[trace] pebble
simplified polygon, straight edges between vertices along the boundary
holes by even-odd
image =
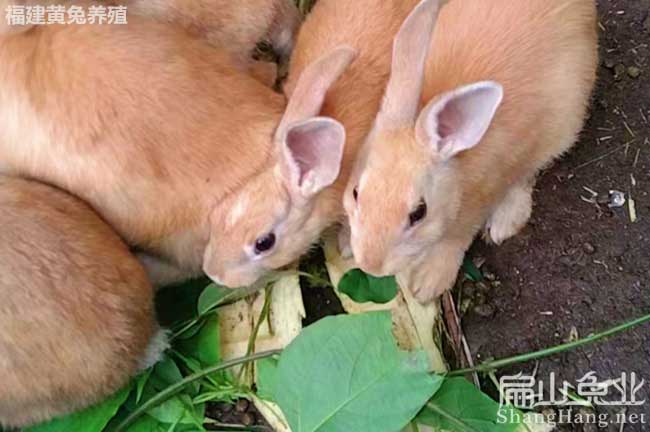
[[[496,311],[495,307],[489,304],[483,304],[477,306],[473,308],[474,313],[481,317],[485,318],[489,318],[493,317],[496,312]]]
[[[241,399],[237,401],[235,407],[236,411],[240,413],[243,413],[247,411],[249,406],[249,401],[245,399]]]
[[[616,81],[620,81],[623,77],[623,76],[626,72],[626,66],[620,63],[614,67],[614,78]]]
[[[615,69],[613,68],[617,65],[616,64],[615,60],[608,58],[609,59],[605,59],[603,63],[603,66],[608,69]]]
[[[241,416],[241,421],[244,426],[251,426],[255,424],[256,423],[256,419],[254,414],[249,412],[245,413]]]
[[[584,252],[590,255],[594,254],[596,250],[593,244],[587,242],[583,244],[583,248]]]
[[[643,28],[646,30],[650,31],[650,15],[644,20],[643,24]]]
[[[474,283],[470,281],[464,281],[462,285],[462,292],[464,296],[471,298],[473,297],[476,291]]]
[[[627,73],[630,77],[635,79],[639,77],[641,73],[641,69],[635,66],[631,66],[627,68]]]

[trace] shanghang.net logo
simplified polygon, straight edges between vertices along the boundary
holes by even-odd
[[[622,425],[627,424],[647,424],[650,420],[644,410],[640,413],[632,413],[629,409],[646,405],[646,399],[640,399],[647,382],[635,373],[622,372],[621,377],[599,381],[596,372],[591,371],[573,384],[564,381],[558,385],[555,373],[551,373],[546,381],[535,376],[523,374],[504,376],[499,379],[500,395],[500,406],[496,421],[501,424],[510,423],[547,424],[553,426],[560,424],[595,424],[602,428],[612,424]],[[608,407],[615,408],[607,413],[596,413],[597,407]],[[545,414],[539,414],[540,409]]]

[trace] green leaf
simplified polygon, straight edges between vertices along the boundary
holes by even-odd
[[[190,339],[180,340],[175,344],[175,348],[185,357],[197,360],[203,368],[215,365],[221,362],[220,347],[220,338],[219,321],[217,315],[213,315],[204,321],[199,332]]]
[[[441,384],[442,378],[428,374],[429,360],[424,352],[408,353],[399,350],[391,331],[392,325],[390,313],[383,312],[359,315],[328,317],[307,328],[289,346],[280,357],[273,389],[273,399],[280,405],[294,432],[331,431],[354,431],[393,432],[401,429],[412,419]]]
[[[153,374],[150,379],[154,381],[155,387],[160,390],[183,379],[183,377],[176,363],[169,356],[165,355],[162,360],[155,365]]]
[[[127,429],[127,432],[163,432],[167,429],[159,421],[147,415],[145,415],[140,418],[132,425]]]
[[[147,411],[147,414],[162,423],[172,424],[176,423],[185,424],[195,424],[198,420],[199,424],[203,422],[204,412],[204,404],[194,406],[191,399],[188,395],[182,394],[168,400],[161,404]]]
[[[398,291],[398,286],[394,276],[377,278],[367,274],[359,269],[353,269],[345,274],[339,283],[338,287],[339,291],[347,295],[358,303],[372,302],[382,304],[387,303],[394,299]]]
[[[136,378],[136,387],[135,404],[139,403],[142,397],[145,385],[146,385],[153,371],[153,367],[146,370],[146,371]]]
[[[519,424],[506,423],[510,417],[510,412],[515,409],[511,407],[500,408],[499,404],[483,393],[471,383],[462,377],[446,379],[441,388],[417,417],[417,423],[432,426],[436,428],[451,431],[466,432],[470,431],[491,432],[509,432],[517,430]]]
[[[471,281],[478,282],[483,281],[483,276],[480,270],[478,269],[470,258],[465,257],[463,262],[462,267],[464,273]]]
[[[101,432],[117,412],[119,408],[126,400],[131,390],[131,384],[101,403],[76,413],[71,414],[65,417],[59,418],[46,423],[22,430],[24,432],[68,432],[73,431],[96,432]]]
[[[234,294],[234,290],[230,289],[214,284],[209,284],[202,292],[198,300],[197,308],[199,316],[201,316],[207,313],[226,302],[230,295]]]
[[[275,389],[275,385],[277,377],[278,360],[274,358],[270,357],[261,360],[256,363],[257,371],[257,379],[256,383],[257,387],[257,396],[264,399],[273,401],[273,396]]]

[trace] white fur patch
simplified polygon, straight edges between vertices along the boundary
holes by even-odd
[[[142,370],[148,369],[160,361],[165,351],[170,348],[169,337],[169,331],[163,329],[159,329],[150,340],[145,352],[144,357],[139,360],[139,369]]]
[[[242,194],[237,200],[231,209],[226,220],[227,227],[232,227],[236,225],[244,216],[247,212],[250,205],[250,197],[246,194]]]

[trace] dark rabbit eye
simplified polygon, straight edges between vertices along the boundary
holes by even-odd
[[[271,232],[257,239],[255,243],[255,253],[258,255],[270,251],[274,247],[276,242],[276,238],[275,233]]]
[[[358,202],[358,187],[355,187],[353,190],[353,197],[356,203],[357,200]]]
[[[427,205],[423,198],[415,210],[409,214],[409,222],[411,227],[415,225],[426,217],[427,213]]]

